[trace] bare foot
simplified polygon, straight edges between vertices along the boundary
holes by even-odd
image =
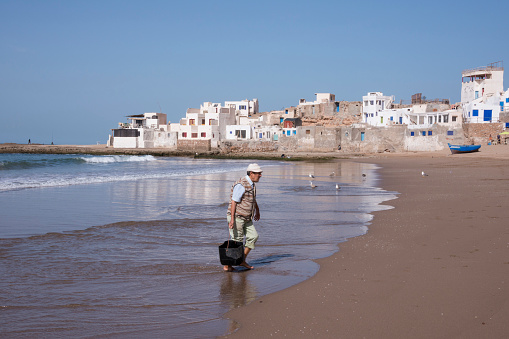
[[[246,268],[250,270],[255,268],[254,267],[249,265],[247,262],[244,262],[240,264],[241,265],[238,265]]]
[[[226,265],[223,267],[223,271],[228,272],[236,271],[234,270],[236,269],[231,266],[227,265]]]

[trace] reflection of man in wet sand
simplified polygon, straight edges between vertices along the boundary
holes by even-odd
[[[239,265],[249,269],[254,269],[246,261],[247,256],[253,248],[258,238],[258,234],[253,224],[252,220],[258,221],[260,218],[260,214],[256,199],[256,190],[255,183],[259,181],[262,175],[262,170],[258,164],[250,164],[247,169],[247,175],[236,181],[232,187],[228,208],[227,217],[231,238],[236,241],[242,242],[245,235],[246,239],[244,253],[244,262]],[[234,270],[231,265],[224,265],[224,271],[230,271]]]

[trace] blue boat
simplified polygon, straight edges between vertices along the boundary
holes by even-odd
[[[463,153],[469,153],[478,151],[480,149],[481,145],[453,145],[449,143],[448,144],[452,154]]]

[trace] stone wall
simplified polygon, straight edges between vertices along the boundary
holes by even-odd
[[[256,140],[240,141],[233,140],[229,141],[222,141],[219,147],[220,152],[225,154],[232,153],[237,153],[260,152],[275,152],[279,150],[280,146],[279,142],[271,141],[260,141]]]
[[[211,151],[211,141],[209,140],[186,140],[180,139],[178,140],[177,141],[177,150],[180,151],[206,152]]]
[[[463,126],[467,140],[467,143],[480,144],[488,144],[490,134],[495,141],[497,136],[500,132],[504,131],[504,123],[469,123],[463,125]]]
[[[303,125],[313,125],[319,122],[323,125],[330,127],[343,125],[361,121],[362,117],[361,111],[362,109],[362,103],[358,101],[351,102],[347,101],[340,101],[338,102],[333,102],[321,103],[313,105],[299,105],[297,108],[297,116],[302,118],[303,122]]]

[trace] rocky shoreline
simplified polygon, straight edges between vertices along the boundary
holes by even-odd
[[[108,147],[105,145],[58,145],[26,144],[4,143],[0,145],[0,153],[22,153],[45,154],[80,154],[103,155],[142,155],[165,156],[177,156],[201,158],[218,158],[225,159],[248,158],[264,160],[299,161],[303,160],[312,159],[315,161],[343,158],[363,157],[363,154],[349,154],[342,152],[317,152],[297,153],[295,152],[282,154],[279,152],[245,152],[247,151],[223,153],[218,151],[202,152],[182,151],[172,150],[161,148],[139,148],[123,149]]]

